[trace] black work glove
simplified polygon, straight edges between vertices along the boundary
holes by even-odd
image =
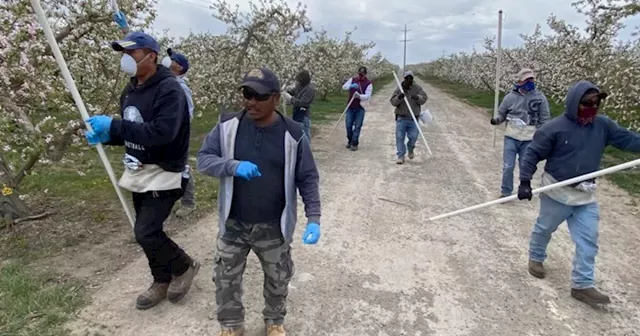
[[[405,97],[404,93],[401,93],[397,96],[399,100],[405,99],[403,98]]]
[[[500,124],[500,120],[496,117],[497,118],[492,118],[490,121],[491,125],[496,125]]]
[[[523,200],[526,199],[530,201],[532,198],[532,190],[531,188],[530,181],[521,181],[520,185],[518,189],[518,195],[517,195],[519,200]]]
[[[411,98],[415,100],[418,100],[419,98],[419,96],[417,95],[412,95]]]

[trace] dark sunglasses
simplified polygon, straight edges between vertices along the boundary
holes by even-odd
[[[264,101],[268,100],[272,95],[273,97],[273,93],[262,94],[258,94],[255,90],[246,87],[242,89],[242,91],[243,97],[248,100],[252,100],[253,99],[257,101]]]
[[[580,105],[590,107],[599,107],[601,99],[599,98],[595,97],[597,98],[585,99],[580,100]]]

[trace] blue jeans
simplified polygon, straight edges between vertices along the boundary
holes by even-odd
[[[532,232],[529,249],[529,258],[534,261],[544,262],[547,256],[546,250],[552,235],[561,223],[566,220],[571,237],[576,246],[571,279],[572,288],[579,289],[594,287],[595,257],[598,251],[598,240],[599,208],[597,202],[579,206],[569,206],[556,201],[545,194],[540,194],[540,212]]]
[[[514,169],[515,168],[516,156],[518,156],[518,163],[519,165],[525,153],[527,147],[532,141],[521,141],[505,136],[504,138],[503,161],[503,171],[501,191],[501,196],[510,196],[513,191]]]
[[[345,119],[347,136],[349,143],[356,146],[359,144],[359,140],[360,132],[363,124],[365,113],[365,109],[361,108],[350,108],[346,111],[346,115]]]
[[[309,143],[311,143],[310,123],[310,117],[308,116],[304,116],[302,121],[298,121],[298,122],[301,126],[305,135],[306,135]]]
[[[407,151],[411,152],[414,150],[418,135],[419,132],[416,124],[413,120],[403,119],[397,119],[396,122],[396,140],[397,154],[398,158],[404,158]],[[405,135],[408,139],[408,141],[405,148]]]
[[[296,107],[293,110],[292,119],[300,124],[302,128],[304,133],[308,137],[309,143],[311,142],[310,123],[310,108]]]

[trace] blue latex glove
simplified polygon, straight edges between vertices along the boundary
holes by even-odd
[[[309,223],[303,235],[303,243],[306,244],[316,244],[318,241],[320,237],[320,228],[319,224],[315,223]]]
[[[99,143],[105,143],[110,141],[110,133],[108,132],[101,133],[99,134],[93,131],[88,131],[85,133],[85,137],[87,140],[88,144],[94,146],[98,144]]]
[[[97,116],[90,117],[87,121],[91,126],[94,132],[98,134],[104,133],[108,133],[110,130],[110,126],[113,119],[112,117],[101,115],[95,115]]]
[[[262,176],[261,175],[258,166],[251,162],[247,161],[241,161],[237,167],[235,172],[235,176],[238,177],[242,178],[246,180],[250,180],[254,178]]]
[[[128,29],[128,24],[125,15],[120,11],[116,12],[113,17],[114,20],[118,25],[121,29]]]
[[[352,83],[350,86],[351,89],[358,89],[359,87],[359,85],[355,83]]]

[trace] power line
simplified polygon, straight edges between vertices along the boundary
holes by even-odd
[[[404,39],[399,41],[404,43],[404,47],[403,66],[403,74],[406,70],[406,52],[407,42],[412,40],[408,40],[407,37],[407,32],[409,31],[411,31],[407,29],[407,25],[405,23],[404,34]]]

